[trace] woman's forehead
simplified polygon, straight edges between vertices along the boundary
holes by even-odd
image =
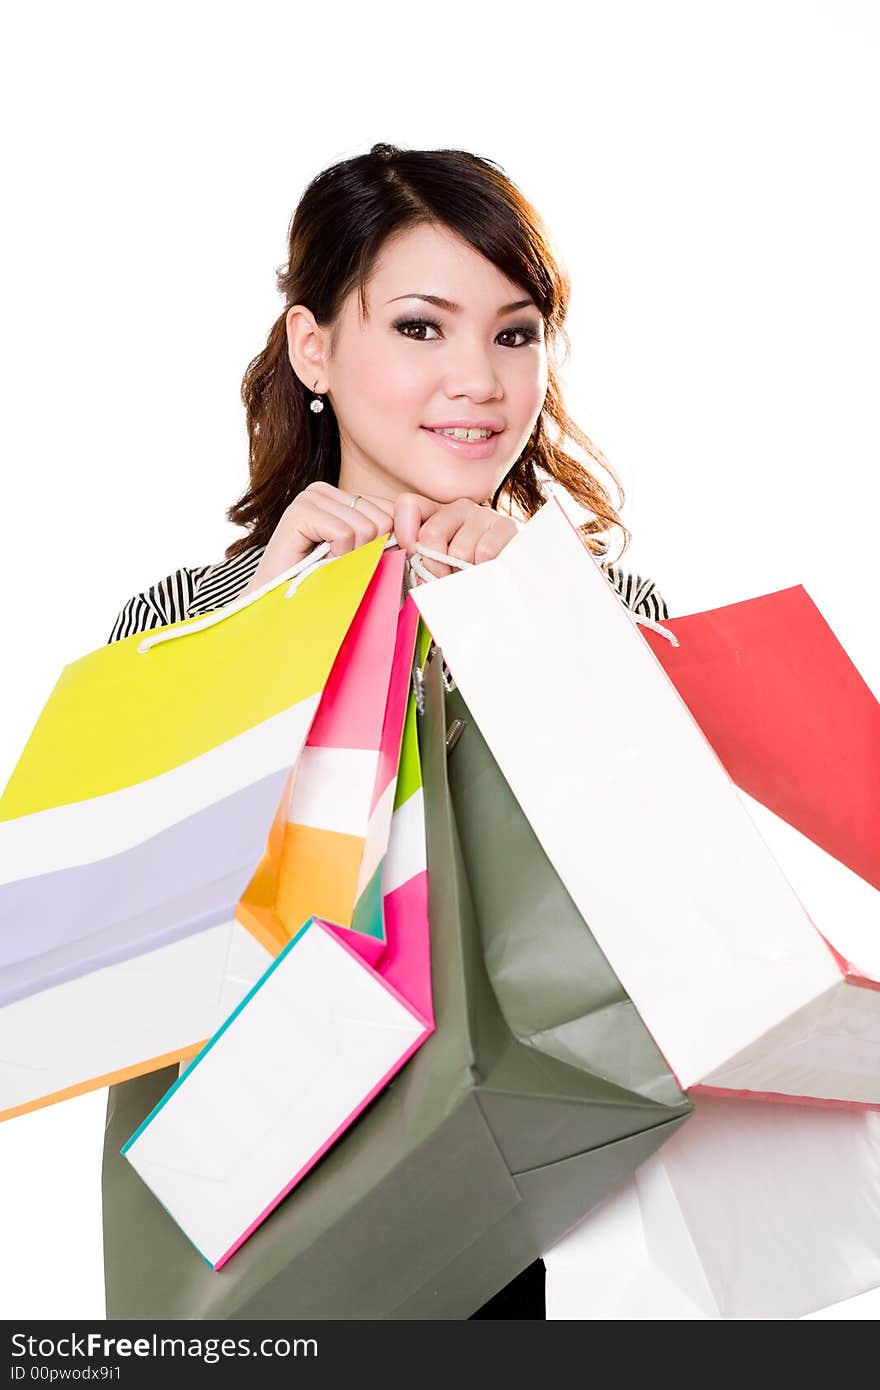
[[[497,266],[452,229],[434,224],[417,224],[389,237],[380,249],[367,284],[369,302],[374,308],[392,298],[412,294],[429,294],[455,302],[466,310],[492,308],[495,312],[501,304],[523,297],[523,289],[510,280]]]

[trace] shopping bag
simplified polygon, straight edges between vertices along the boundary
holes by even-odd
[[[555,1319],[742,1319],[797,1318],[880,1285],[880,1113],[863,1108],[834,1108],[699,1096],[688,1125],[642,1165],[628,1182],[545,1254],[547,1317]]]
[[[368,593],[347,633],[326,684],[302,754],[291,772],[260,862],[238,905],[238,917],[273,954],[284,948],[312,915],[352,928],[373,941],[372,960],[383,950],[381,863],[387,849],[405,708],[418,616],[413,604],[403,605],[405,553],[397,549],[382,556]]]
[[[467,1318],[565,1232],[684,1122],[691,1109],[601,958],[589,930],[567,900],[472,723],[461,706],[453,705],[448,722],[438,659],[420,665],[423,713],[416,718],[423,782],[434,1033],[218,1273],[210,1270],[118,1151],[174,1076],[156,1073],[111,1091],[103,1169],[105,1272],[108,1318]],[[478,828],[472,864],[484,864],[501,897],[481,888],[481,911],[475,916],[447,773],[447,756],[461,765],[455,779],[456,797],[480,796],[469,815]],[[488,822],[494,823],[492,853],[478,854]],[[383,880],[388,884],[397,852],[389,850]],[[515,867],[522,893],[506,892]]]
[[[802,585],[668,622],[679,643],[674,647],[649,630],[645,638],[736,786],[768,847],[837,961],[841,973],[834,986],[777,1033],[770,1050],[764,1038],[729,1061],[703,1089],[747,1095],[760,1092],[769,1098],[796,1089],[806,1095],[878,1100],[875,1052],[860,1053],[839,1046],[838,1036],[859,1013],[874,1017],[877,1003],[870,993],[880,983],[880,704]]]
[[[121,1151],[213,1270],[219,1270],[298,1183],[431,1033],[430,958],[424,880],[424,831],[417,819],[408,838],[401,804],[388,883],[390,936],[380,910],[382,956],[374,969],[365,958],[362,944],[378,945],[380,938],[311,916],[301,927],[299,905],[294,919],[285,919],[283,898],[275,913],[290,942],[125,1144]],[[401,610],[387,702],[395,760],[389,785],[394,796],[418,615],[410,598]],[[404,784],[417,783],[416,750],[411,733],[404,751]],[[398,578],[394,618],[400,593],[403,553],[391,559]],[[331,764],[327,774],[342,796],[348,791]],[[325,810],[332,819],[334,806],[323,788]],[[322,882],[312,876],[317,896]]]
[[[304,744],[335,658],[382,557],[384,537],[301,576],[295,566],[265,591],[189,623],[177,623],[103,647],[64,667],[0,800],[0,1115],[9,1116],[194,1055],[271,962],[272,955],[234,916],[236,905],[259,860],[285,784]]]
[[[630,613],[610,588],[559,501],[553,496],[495,559],[415,589],[414,598],[514,794],[606,957],[683,1088],[732,1083],[743,1090],[860,1103],[880,1103],[880,988],[855,988],[775,858],[749,805],[716,755]],[[864,749],[877,775],[876,748],[869,740]]]

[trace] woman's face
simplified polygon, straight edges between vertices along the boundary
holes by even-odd
[[[479,504],[490,498],[527,443],[544,403],[547,385],[547,361],[542,314],[523,289],[448,228],[422,224],[387,239],[367,286],[368,316],[362,320],[356,289],[345,301],[335,328],[331,353],[327,335],[301,305],[287,311],[291,363],[304,383],[329,397],[339,426],[341,449],[340,489],[395,498],[400,492],[413,491],[442,503],[468,497]],[[445,441],[429,428],[456,422],[487,422],[497,431],[486,444],[472,445]],[[460,307],[454,309],[418,297],[435,296]]]

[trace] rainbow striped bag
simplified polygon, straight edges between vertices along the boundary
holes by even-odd
[[[379,944],[383,929],[367,867],[378,868],[387,842],[389,752],[381,745],[391,671],[397,645],[403,554],[383,554],[388,536],[313,567],[314,554],[259,591],[200,618],[128,637],[65,666],[18,761],[0,804],[0,1119],[194,1057],[258,981],[314,907],[294,908],[286,936],[272,935],[250,891],[265,859],[267,836],[292,785],[301,836],[316,830],[309,807],[330,802],[328,762],[344,763],[325,736],[334,719],[322,699],[329,685],[337,700],[371,709],[374,746],[357,745],[356,812],[341,812],[346,859],[328,857],[328,876],[348,885],[350,916],[313,880],[304,899],[344,927],[368,921]],[[364,634],[380,635],[386,660],[375,664],[368,700],[364,685],[354,694],[338,678]],[[295,889],[297,854],[291,853],[281,867],[284,891]],[[373,615],[374,604],[384,612],[384,629]]]

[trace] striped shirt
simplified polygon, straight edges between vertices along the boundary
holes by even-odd
[[[159,580],[144,591],[129,598],[115,619],[107,642],[112,642],[140,632],[208,613],[234,600],[247,585],[256,569],[266,546],[255,546],[212,564],[181,568]],[[667,607],[652,579],[633,574],[607,562],[601,562],[601,568],[627,607],[636,614],[659,621],[669,618]]]

